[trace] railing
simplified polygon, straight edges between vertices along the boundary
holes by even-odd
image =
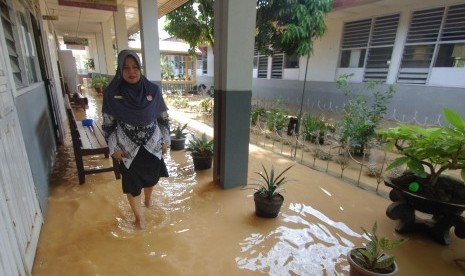
[[[361,151],[360,155],[355,155],[349,142],[343,144],[335,133],[330,133],[326,134],[322,137],[317,136],[309,141],[305,134],[297,134],[287,135],[284,130],[275,130],[271,131],[267,129],[266,122],[261,121],[260,116],[255,125],[250,126],[251,131],[250,142],[253,144],[285,156],[313,169],[332,175],[361,188],[372,191],[384,197],[388,196],[389,188],[383,185],[380,185],[383,181],[384,176],[400,175],[400,170],[385,171],[386,165],[396,158],[396,154],[386,153],[383,149],[383,145],[373,140]],[[309,185],[317,185],[320,183],[313,183],[309,179]]]
[[[163,93],[172,93],[187,92],[192,91],[195,84],[189,81],[162,81],[162,89]]]

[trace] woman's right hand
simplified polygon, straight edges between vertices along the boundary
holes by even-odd
[[[122,160],[125,156],[124,151],[120,149],[118,150],[117,150],[113,153],[112,157],[119,161],[123,161]]]

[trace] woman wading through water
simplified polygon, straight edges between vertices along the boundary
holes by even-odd
[[[122,177],[122,188],[127,197],[135,218],[135,228],[140,229],[146,228],[141,206],[141,192],[144,191],[144,205],[149,208],[153,204],[151,199],[153,187],[158,183],[160,177],[168,177],[168,172],[163,157],[170,143],[169,124],[167,110],[160,88],[142,75],[140,70],[141,66],[140,59],[134,51],[124,50],[118,54],[118,66],[115,76],[106,89],[105,89],[102,108],[103,118],[103,128],[109,147],[110,153],[115,159],[120,161],[120,169]]]

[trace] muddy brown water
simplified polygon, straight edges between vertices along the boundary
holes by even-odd
[[[165,156],[170,176],[161,180],[153,192],[154,206],[143,209],[147,226],[145,230],[135,230],[133,223],[134,218],[126,198],[122,193],[120,180],[115,180],[112,172],[87,176],[85,185],[79,184],[70,140],[60,147],[53,175],[48,213],[43,224],[32,275],[264,275],[347,275],[349,269],[345,255],[352,247],[361,245],[367,241],[359,227],[371,228],[374,221],[378,221],[379,233],[392,239],[403,237],[394,232],[396,222],[386,218],[385,211],[390,201],[371,192],[363,190],[334,177],[298,164],[291,169],[289,176],[292,181],[286,184],[284,193],[285,201],[278,218],[273,219],[257,218],[254,213],[253,192],[242,187],[224,190],[212,182],[212,170],[194,171],[190,155],[183,151],[170,152]],[[454,259],[465,257],[465,242],[451,234],[452,242],[450,246],[442,246],[419,234],[412,234],[406,243],[392,251],[396,256],[400,267],[400,275],[465,275],[465,270],[454,263]],[[250,145],[249,166],[249,178],[251,183],[256,177],[253,172],[261,170],[261,164],[268,168],[273,165],[280,171],[295,162],[275,153]],[[85,114],[81,111],[76,110],[77,116],[99,119],[99,98],[88,91],[88,96],[94,96]],[[88,161],[97,166],[110,161],[94,157]]]

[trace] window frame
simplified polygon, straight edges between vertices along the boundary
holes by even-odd
[[[15,50],[9,56],[7,60],[11,69],[12,77],[13,82],[17,90],[33,86],[42,81],[37,49],[35,42],[34,32],[32,26],[31,20],[35,20],[33,10],[21,1],[15,0],[0,0],[2,5],[5,5],[5,9],[8,13],[7,15],[2,13],[2,26],[4,34],[8,33],[10,37],[6,38],[8,50]],[[5,31],[6,27],[10,29],[12,33]],[[29,51],[33,55],[26,55]],[[8,26],[3,25],[7,22]],[[31,60],[27,58],[31,56]]]

